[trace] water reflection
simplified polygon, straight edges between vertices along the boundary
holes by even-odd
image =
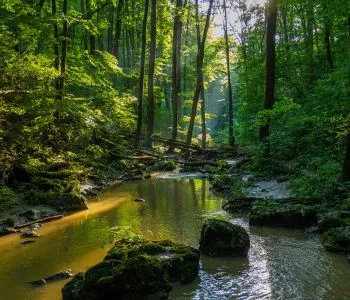
[[[74,272],[82,271],[100,261],[111,246],[109,228],[113,227],[124,228],[128,231],[152,239],[170,239],[197,247],[201,226],[205,218],[213,216],[225,218],[246,228],[251,234],[251,248],[247,259],[211,258],[203,256],[201,260],[200,277],[191,284],[175,287],[171,295],[173,299],[339,299],[350,299],[348,284],[350,276],[350,268],[344,257],[325,252],[317,239],[309,239],[300,231],[248,227],[247,216],[241,215],[232,217],[221,210],[223,200],[211,192],[206,179],[158,179],[139,182],[133,182],[117,186],[100,197],[100,202],[92,203],[90,212],[84,212],[69,216],[59,221],[47,224],[40,231],[42,237],[35,243],[21,247],[18,235],[0,240],[0,299],[48,299],[52,300],[61,299],[60,290],[64,282],[51,284],[39,289],[33,289],[24,282],[41,278],[67,268],[72,268]],[[134,198],[145,198],[145,203],[134,202]]]

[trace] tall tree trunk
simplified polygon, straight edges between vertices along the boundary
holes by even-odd
[[[113,52],[114,56],[118,59],[118,55],[120,43],[120,39],[122,30],[122,16],[124,4],[124,0],[118,0],[118,2],[116,14],[115,33],[114,39],[114,43]]]
[[[187,136],[186,141],[189,146],[192,142],[192,138],[196,113],[200,94],[203,82],[203,75],[202,70],[205,51],[205,44],[210,23],[211,13],[213,5],[214,0],[209,0],[209,7],[207,13],[205,26],[202,38],[200,45],[201,45],[197,54],[197,58],[196,79],[196,86],[192,106],[190,119]]]
[[[147,125],[146,146],[152,149],[152,137],[154,129],[154,110],[155,106],[154,91],[154,75],[155,67],[156,45],[156,0],[151,0],[151,22],[150,37],[151,35],[150,46],[149,64],[148,73],[148,94]]]
[[[206,123],[206,110],[205,97],[203,81],[202,79],[201,96],[200,106],[201,110],[201,131],[202,139],[201,144],[203,149],[206,149],[207,142]]]
[[[182,0],[176,0],[176,6],[174,19],[173,30],[172,60],[172,139],[177,141],[178,121],[179,98],[179,94],[181,93],[181,60],[180,62],[181,55],[180,50],[181,52],[181,35],[182,27],[181,16]],[[174,150],[174,147],[170,145],[169,152],[171,152]]]
[[[114,8],[112,5],[109,9],[109,17],[108,19],[109,21],[107,33],[107,51],[112,54],[113,52],[113,32],[114,14]]]
[[[327,63],[328,68],[331,72],[334,69],[333,56],[332,57],[331,42],[331,21],[328,12],[329,7],[328,6],[328,1],[326,0],[324,11],[325,16],[324,17],[324,37],[326,49],[326,53]]]
[[[54,50],[55,58],[54,65],[56,70],[59,70],[59,43],[58,45],[59,34],[58,25],[56,20],[54,20],[54,24],[53,25],[54,29],[53,34],[54,32]],[[51,2],[52,8],[52,15],[55,19],[56,17],[57,11],[56,0],[52,0]]]
[[[314,13],[313,0],[308,0],[307,3],[306,13],[307,15],[307,39],[306,44],[307,56],[307,60],[309,76],[309,84],[311,87],[314,77],[314,22],[315,24]]]
[[[104,31],[102,31],[98,33],[98,50],[103,51],[104,51]],[[97,23],[99,23],[101,19],[101,14],[103,19],[103,13],[104,9],[102,7],[101,10],[98,10],[97,15]]]
[[[350,181],[350,134],[348,134],[346,140],[346,152],[344,161],[343,165],[342,176],[342,180],[345,182]]]
[[[86,31],[84,29],[83,36],[83,44],[84,50],[88,50],[88,44]],[[81,7],[81,11],[82,15],[85,15],[86,7],[85,8],[86,2],[86,0],[82,0],[80,1]]]
[[[275,73],[276,55],[275,42],[277,19],[277,9],[276,0],[269,0],[268,7],[267,23],[266,44],[266,76],[265,99],[263,108],[268,110],[272,109],[275,101]],[[261,142],[265,142],[269,135],[269,131],[270,121],[268,120],[266,124],[262,125],[260,128],[260,133],[259,137]],[[269,153],[269,143],[266,149]]]
[[[235,143],[234,131],[233,106],[233,97],[231,81],[230,63],[228,34],[227,15],[226,5],[226,1],[224,0],[224,29],[225,41],[226,63],[227,70],[228,98],[228,113],[229,133],[229,137],[228,146],[233,147]]]
[[[142,128],[143,104],[144,82],[145,57],[146,55],[146,42],[147,24],[149,1],[150,0],[145,0],[145,3],[142,30],[141,55],[139,78],[138,103],[138,113],[137,124],[136,135],[135,146],[138,150],[140,148],[140,144]]]
[[[67,17],[68,7],[68,0],[64,0],[63,3],[63,7],[62,11],[63,17],[63,21],[62,40],[61,61],[61,72],[59,80],[59,99],[62,100],[64,99],[64,90],[66,71],[66,63],[67,55],[68,35],[68,21]]]
[[[206,129],[206,114],[205,116],[206,110],[205,100],[204,83],[203,72],[201,69],[202,77],[201,90],[200,94],[201,100],[200,99],[201,125],[201,131],[202,141],[201,139],[202,148],[205,149],[206,147],[207,142]],[[200,30],[199,9],[198,0],[195,1],[196,11],[196,17],[195,15],[196,21],[197,42],[197,50],[199,53],[199,50],[201,45]]]
[[[184,105],[187,89],[187,54],[184,54],[183,74],[182,79],[183,86],[182,89],[182,93],[180,99],[179,116],[179,120],[181,120],[185,112],[183,111],[185,110]],[[186,48],[188,44],[189,34],[189,14],[188,14],[186,22],[186,26],[185,37],[184,42]],[[185,7],[187,3],[187,0],[185,2]]]
[[[90,33],[89,36],[90,52],[91,54],[95,53],[96,49],[96,37],[95,35]],[[92,18],[91,14],[91,0],[86,0],[86,6],[87,14],[91,15],[90,16],[89,19],[91,19]]]

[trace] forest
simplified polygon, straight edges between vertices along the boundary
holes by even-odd
[[[189,183],[187,197],[195,197],[197,189],[207,194],[214,191],[224,199],[223,209],[231,214],[247,212],[249,225],[306,230],[331,252],[345,254],[334,257],[343,273],[338,280],[339,285],[326,292],[318,294],[317,299],[350,297],[349,291],[339,283],[350,274],[349,264],[338,260],[350,260],[350,2],[346,0],[0,0],[0,236],[20,236],[35,240],[37,228],[28,227],[49,221],[53,223],[71,213],[93,207],[97,199],[116,182],[122,186],[139,182],[137,197],[132,205],[151,205],[139,190],[158,200],[144,185],[150,182],[150,187],[163,193],[161,173],[168,172],[182,182],[182,174],[196,174],[208,181],[209,188],[195,179]],[[182,284],[190,282],[195,277],[179,275],[179,270],[166,270],[166,280],[161,282],[148,262],[138,262],[157,249],[169,247],[178,255],[192,255],[186,268],[198,268],[192,265],[197,249],[186,250],[177,245],[133,239],[126,242],[119,239],[101,264],[117,259],[125,262],[118,275],[94,274],[88,270],[82,279],[77,275],[63,289],[63,299],[113,299],[113,293],[124,295],[126,299],[145,299],[147,294],[162,293],[150,299],[167,299],[174,273]],[[138,263],[141,271],[159,290],[137,286],[144,279],[141,275],[129,283],[138,287],[132,292],[116,285],[114,280],[122,281],[133,273]],[[294,298],[307,299],[308,294],[275,294],[273,289],[268,299]],[[227,299],[211,294],[192,294],[188,299]],[[207,250],[202,230],[199,251],[212,257],[215,250]],[[117,250],[126,251],[136,261],[130,264]],[[175,183],[177,194],[185,193],[187,187]],[[20,295],[8,294],[8,299],[22,299]],[[242,231],[238,234],[242,240],[250,237]],[[214,227],[208,219],[203,226]],[[196,246],[185,240],[174,241]],[[221,234],[212,234],[211,242]],[[93,282],[95,276],[101,276],[101,280]],[[74,293],[73,284],[81,289]],[[40,299],[34,293],[30,299]],[[128,227],[134,218],[130,215]],[[185,299],[178,295],[172,299]]]

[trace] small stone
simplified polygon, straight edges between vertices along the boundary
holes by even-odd
[[[41,223],[35,223],[31,225],[30,224],[29,229],[30,231],[34,231],[37,230],[43,226],[43,224]]]
[[[24,238],[36,238],[41,236],[37,233],[38,232],[33,231],[26,231],[24,232],[20,235]]]
[[[146,200],[142,198],[137,198],[133,201],[138,202],[146,202]]]
[[[36,242],[35,240],[24,240],[20,243],[23,245],[24,245]]]

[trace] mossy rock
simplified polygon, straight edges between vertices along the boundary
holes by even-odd
[[[175,169],[176,169],[176,163],[174,161],[170,160],[166,160],[162,161],[158,161],[151,167],[151,171],[171,171]]]
[[[234,182],[234,180],[231,176],[227,175],[221,175],[219,176],[214,178],[212,182],[212,187],[215,191],[222,192],[229,191],[231,188]]]
[[[319,223],[318,226],[319,226],[319,230],[322,234],[323,233],[327,231],[332,228],[340,227],[345,225],[345,221],[344,220],[339,212],[333,212],[331,213],[327,213]]]
[[[44,204],[49,205],[55,208],[60,210],[71,211],[83,210],[88,208],[87,200],[84,196],[79,193],[70,192],[70,193],[51,191],[29,190],[25,195],[25,199],[28,203],[33,205]]]
[[[317,218],[318,208],[315,206],[310,206],[302,204],[297,204],[283,203],[283,201],[271,200],[258,200],[253,203],[251,211],[249,222],[250,225],[261,226],[279,227],[296,228],[305,228],[317,224]]]
[[[240,226],[232,224],[226,221],[217,219],[207,219],[202,227],[200,242],[200,250],[205,254],[209,256],[231,256],[233,257],[246,256],[250,247],[250,241],[249,236],[246,230]]]
[[[341,227],[333,228],[329,229],[322,237],[322,239],[327,250],[335,252],[341,252],[350,253],[350,226],[344,226],[346,227]]]
[[[118,241],[110,251],[102,262],[91,268],[84,274],[78,274],[68,283],[64,287],[62,291],[64,300],[78,300],[82,299],[87,300],[106,299],[167,299],[171,289],[170,282],[186,283],[195,279],[198,274],[199,268],[199,251],[188,246],[174,243],[170,241],[148,241],[139,239],[131,240],[122,239]]]

